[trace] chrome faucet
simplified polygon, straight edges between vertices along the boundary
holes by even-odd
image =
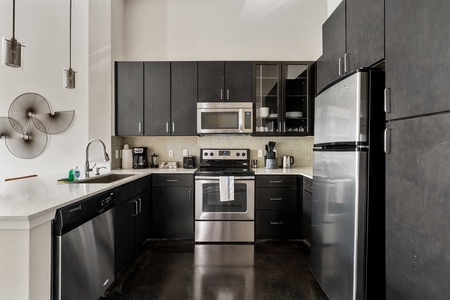
[[[104,160],[105,162],[110,160],[108,155],[106,151],[106,147],[104,143],[104,142],[99,139],[93,139],[89,141],[86,146],[86,152],[85,171],[85,178],[88,178],[89,176],[89,172],[93,171],[93,167],[94,168],[96,164],[93,165],[91,169],[90,167],[89,158],[89,147],[92,142],[97,141],[101,143],[103,147],[103,152]]]

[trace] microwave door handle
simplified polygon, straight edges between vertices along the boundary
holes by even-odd
[[[239,109],[239,132],[242,132],[243,130],[244,116],[243,109]]]

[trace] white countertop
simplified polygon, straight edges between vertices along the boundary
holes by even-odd
[[[132,181],[150,174],[193,174],[197,169],[185,169],[181,168],[171,169],[158,169],[144,169],[114,170],[110,173],[119,174],[133,174],[135,175],[110,183],[105,183],[101,184],[95,183],[76,183],[58,182],[59,177],[56,175],[48,175],[11,181],[0,184],[0,229],[29,229],[54,219],[56,209],[108,190],[128,182]],[[296,167],[298,168],[278,169],[271,169],[259,168],[255,169],[255,175],[301,175],[312,178],[312,167]]]

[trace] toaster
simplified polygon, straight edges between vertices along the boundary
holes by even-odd
[[[195,168],[195,157],[193,156],[187,156],[183,157],[183,168],[187,169],[191,169]]]

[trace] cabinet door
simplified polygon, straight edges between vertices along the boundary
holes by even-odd
[[[369,67],[380,61],[384,58],[384,0],[346,0],[346,48],[349,70],[350,71],[363,67]]]
[[[144,62],[144,100],[145,122],[145,128],[144,135],[170,135],[170,62]]]
[[[171,105],[172,113],[171,111],[172,130],[171,134],[175,136],[197,136],[196,106],[197,100],[197,62],[171,62]]]
[[[115,130],[117,135],[122,136],[134,136],[143,135],[143,123],[144,119],[143,104],[143,75],[143,62],[115,62],[115,69]]]
[[[156,238],[194,238],[194,216],[193,193],[193,187],[152,187],[152,236]]]
[[[339,63],[339,59],[343,57],[346,51],[346,36],[345,27],[346,21],[345,2],[343,0],[322,26],[323,42],[323,54],[317,62],[317,91],[320,92],[325,87],[340,77],[339,72],[340,68]],[[341,63],[341,72],[344,72],[343,67]]]
[[[310,245],[311,241],[311,219],[312,197],[312,193],[305,189],[303,190],[302,209],[302,221],[303,237]]]
[[[251,62],[225,62],[225,96],[224,94],[225,101],[234,102],[251,102],[251,92],[252,88],[251,84],[252,64]]]
[[[429,1],[385,0],[386,36],[386,57],[385,61],[386,79],[386,87],[390,88],[391,112],[387,114],[387,119],[393,119],[450,110],[450,102],[448,98],[450,91],[449,79],[450,75],[450,53],[449,49],[450,23],[447,18],[450,14],[450,1],[444,0]]]
[[[424,117],[388,122],[391,134],[391,151],[386,156],[386,275],[387,299],[405,299],[412,300],[425,298],[430,299],[447,299],[450,294],[450,287],[448,280],[450,240],[449,236],[450,226],[449,218],[450,212],[450,186],[448,182],[450,175],[450,162],[449,158],[450,140],[450,113]]]
[[[218,62],[214,61],[212,62],[198,62],[198,102],[219,102],[224,101],[225,97],[224,84],[224,62]]]
[[[136,237],[136,223],[135,219],[136,207],[136,202],[133,198],[116,207],[114,213],[114,230],[115,238],[114,236],[115,250],[115,272],[116,274],[123,270],[130,262],[136,249],[135,243]]]
[[[151,191],[152,190],[148,189],[143,192],[137,195],[135,198],[138,202],[139,213],[136,217],[136,248],[140,247],[151,235]]]

